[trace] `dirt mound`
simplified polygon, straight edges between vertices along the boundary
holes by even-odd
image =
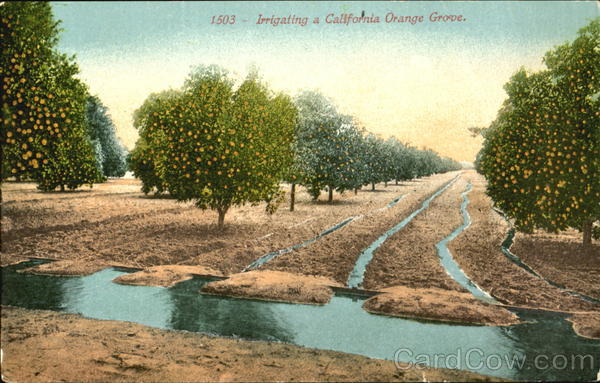
[[[19,255],[10,255],[2,253],[0,253],[0,266],[3,267],[16,264],[30,260],[28,258],[17,256]]]
[[[576,333],[580,336],[593,339],[600,339],[600,314],[596,313],[583,313],[579,314],[575,314],[566,319],[573,323],[573,327]]]
[[[412,288],[401,286],[396,286],[380,290],[385,293],[370,298],[363,304],[363,308],[369,312],[378,314],[402,317],[419,318],[441,321],[500,326],[505,326],[519,323],[518,317],[514,314],[502,307],[482,302],[474,298],[468,293],[432,288]]]
[[[168,265],[147,268],[141,271],[120,276],[114,279],[113,282],[122,284],[133,285],[156,286],[169,287],[181,282],[192,278],[193,274],[206,275],[221,276],[221,273],[208,267],[200,266]]]
[[[19,272],[36,274],[60,275],[65,276],[84,276],[89,275],[111,266],[101,262],[70,260],[60,260],[38,265],[18,271]]]
[[[234,274],[227,280],[211,282],[203,286],[201,290],[204,293],[247,298],[308,304],[327,304],[334,294],[330,286],[339,286],[339,284],[327,278],[301,275],[277,271],[252,271],[245,273]]]

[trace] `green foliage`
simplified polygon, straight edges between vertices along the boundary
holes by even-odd
[[[296,98],[295,103],[299,111],[299,121],[296,131],[296,140],[294,144],[295,161],[287,177],[288,181],[304,185],[315,200],[322,191],[330,188],[339,192],[359,188],[363,185],[389,181],[393,179],[399,180],[430,175],[434,173],[460,169],[460,165],[452,160],[441,158],[432,151],[423,152],[406,146],[392,137],[386,141],[361,129],[352,117],[339,113],[333,103],[318,92],[305,91]]]
[[[352,160],[351,145],[355,129],[350,117],[338,113],[335,107],[329,100],[319,93],[310,91],[305,91],[295,98],[295,104],[299,111],[298,125],[296,129],[295,158],[295,168],[296,172],[291,175],[295,182],[305,185],[308,189],[313,198],[317,198],[322,190],[329,187],[341,192],[353,187],[349,174],[353,172],[351,166]]]
[[[93,148],[86,135],[84,116],[84,108],[87,89],[84,84],[74,77],[79,71],[73,61],[55,50],[58,39],[57,23],[53,19],[49,3],[33,2],[8,2],[2,6],[0,37],[2,41],[0,74],[2,78],[2,129],[1,133],[2,155],[2,179],[12,176],[22,179],[27,178],[37,181],[41,190],[51,190],[57,187],[74,189],[84,184],[91,184],[101,179],[93,153]]]
[[[116,130],[106,108],[97,96],[89,96],[87,100],[86,109],[86,120],[88,132],[94,148],[96,159],[102,172],[105,177],[122,177],[127,170],[127,164],[126,159],[128,153],[116,135]]]
[[[279,183],[292,162],[292,147],[293,131],[296,124],[296,109],[286,95],[274,95],[259,80],[256,75],[250,75],[236,90],[224,71],[215,66],[198,68],[192,72],[182,89],[150,96],[135,115],[135,125],[140,131],[140,139],[131,157],[132,168],[138,177],[146,172],[140,163],[155,171],[152,177],[141,178],[147,191],[159,185],[180,201],[193,200],[198,208],[218,210],[220,226],[224,216],[231,206],[265,201],[272,202],[278,201],[280,194]],[[271,210],[277,203],[270,203]]]
[[[561,46],[547,53],[544,59],[548,69],[535,73],[529,73],[522,69],[515,74],[505,86],[508,96],[497,118],[485,132],[484,146],[479,156],[478,168],[488,180],[488,192],[500,209],[515,220],[516,228],[528,233],[538,228],[554,232],[570,227],[582,230],[587,226],[590,231],[592,222],[600,219],[600,107],[599,103],[600,87],[600,17],[581,30],[576,40]]]
[[[129,154],[127,158],[128,166],[134,174],[134,176],[142,181],[142,192],[146,194],[153,192],[160,195],[166,191],[166,186],[159,176],[156,169],[155,163],[154,150],[150,148],[143,137],[140,137],[137,142],[135,147]]]

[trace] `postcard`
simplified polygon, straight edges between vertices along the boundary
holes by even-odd
[[[66,382],[349,381],[590,381],[600,379],[600,11],[598,1],[289,1],[15,2],[0,2],[2,161],[0,172],[2,311],[0,354],[4,382]]]

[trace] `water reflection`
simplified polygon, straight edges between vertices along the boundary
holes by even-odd
[[[2,294],[1,301],[3,305],[8,304],[33,309],[63,310],[64,295],[64,279],[44,275],[24,274],[18,273],[15,271],[33,266],[44,262],[28,262],[11,266],[12,272],[5,272],[4,267],[2,270]]]
[[[195,278],[176,285],[168,290],[173,308],[171,314],[168,327],[175,329],[247,338],[287,342],[293,342],[294,334],[285,321],[285,318],[278,317],[273,313],[272,306],[263,302],[232,299],[208,295],[199,294],[199,290],[206,280]]]
[[[247,339],[283,341],[303,346],[353,353],[376,358],[409,362],[426,362],[432,366],[465,369],[510,379],[529,380],[593,380],[600,366],[600,342],[578,337],[562,314],[524,310],[514,310],[520,317],[530,323],[507,327],[463,326],[394,318],[370,314],[362,309],[363,299],[343,295],[335,296],[330,303],[324,306],[299,305],[234,299],[199,294],[198,290],[205,281],[195,278],[170,288],[119,285],[110,281],[125,272],[112,269],[107,269],[86,277],[57,277],[16,273],[27,264],[2,268],[2,304],[35,309],[49,309],[81,314],[91,318],[130,321],[156,327],[241,337]],[[577,362],[563,366],[563,358]]]

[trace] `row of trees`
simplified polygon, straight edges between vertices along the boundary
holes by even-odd
[[[1,181],[9,177],[35,180],[41,190],[74,189],[82,185],[103,181],[106,176],[119,176],[125,174],[125,152],[115,135],[114,127],[105,109],[97,98],[89,95],[86,85],[76,77],[79,71],[74,59],[58,52],[56,48],[58,41],[58,22],[54,21],[49,3],[37,2],[8,2],[2,6],[0,36],[2,43],[0,58],[0,74],[2,79],[1,116],[2,129],[1,133],[2,161],[0,172]]]
[[[499,208],[515,221],[516,228],[524,232],[531,232],[538,228],[553,232],[571,227],[582,231],[584,244],[591,245],[594,222],[600,221],[600,17],[581,30],[575,40],[547,52],[544,59],[547,69],[532,74],[523,69],[517,72],[505,86],[508,97],[491,126],[482,132],[485,141],[476,163],[477,168],[488,180],[488,193]]]
[[[404,180],[459,169],[461,165],[450,159],[442,158],[430,150],[418,150],[402,143],[393,137],[385,141],[377,136],[366,132],[355,120],[352,116],[341,114],[332,102],[318,92],[308,91],[302,93],[294,100],[298,113],[298,123],[296,127],[294,145],[294,162],[288,173],[287,181],[292,185],[292,201],[296,183],[305,186],[315,199],[326,189],[329,194],[329,203],[333,198],[333,191],[342,192],[349,190],[356,190],[368,184],[375,191],[375,183]]]
[[[254,71],[236,89],[233,82],[222,69],[213,66],[194,69],[181,90],[171,90],[151,95],[134,114],[134,125],[139,131],[140,137],[130,157],[129,165],[136,176],[142,180],[144,192],[169,193],[179,200],[194,200],[198,207],[217,210],[219,214],[219,227],[223,225],[225,214],[230,206],[267,201],[267,211],[274,212],[284,196],[279,184],[284,180],[291,184],[291,210],[297,184],[305,186],[316,200],[323,190],[329,191],[329,201],[333,200],[333,191],[356,190],[365,185],[394,180],[403,180],[457,169],[461,166],[452,160],[440,157],[432,150],[417,150],[391,138],[385,141],[359,127],[352,117],[339,113],[333,103],[317,92],[304,92],[293,100],[282,94],[273,94]]]

